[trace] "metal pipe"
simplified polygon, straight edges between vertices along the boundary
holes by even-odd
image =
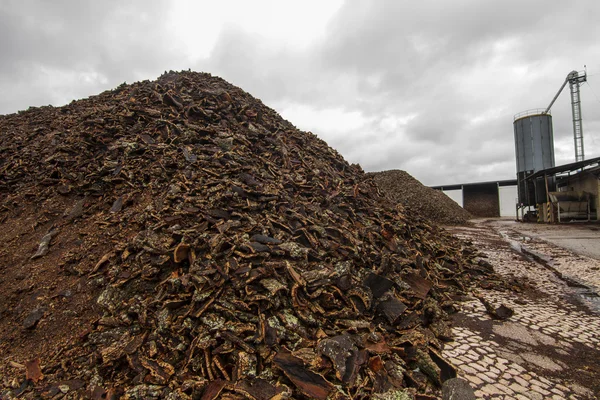
[[[568,83],[570,74],[569,74],[558,91],[554,97],[551,102],[546,109],[542,114],[547,114],[555,102],[566,85]]]
[[[501,208],[500,189],[498,188],[500,187],[498,182],[496,182],[497,188],[498,207],[498,216],[501,217],[502,217]]]
[[[547,114],[568,82],[570,86],[573,125],[575,152],[576,161],[580,161],[584,160],[584,151],[581,114],[580,94],[579,85],[587,80],[587,74],[585,70],[581,76],[577,71],[572,71],[566,76],[565,80],[547,108],[542,114]]]
[[[547,174],[544,174],[545,185],[546,197],[546,202],[550,201],[549,200],[549,194],[548,179]]]

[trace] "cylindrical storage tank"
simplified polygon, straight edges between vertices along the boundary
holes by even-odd
[[[517,172],[534,171],[534,172],[556,166],[555,165],[553,137],[552,116],[550,114],[534,113],[539,110],[529,111],[533,114],[522,113],[515,116],[514,127],[515,144],[517,164]]]
[[[524,179],[535,172],[556,166],[555,165],[552,118],[550,114],[543,113],[543,110],[530,110],[514,116],[514,131],[519,201],[522,205],[532,206],[546,201],[546,184],[543,179],[534,181],[528,181]],[[553,176],[548,183],[548,191],[554,191],[555,187]]]

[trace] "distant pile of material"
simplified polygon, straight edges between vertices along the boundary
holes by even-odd
[[[399,170],[391,170],[367,174],[372,176],[378,185],[389,199],[404,206],[411,212],[417,212],[431,221],[443,225],[462,225],[467,223],[469,219],[473,218],[468,212],[442,192],[425,186],[420,182],[405,171]]]
[[[445,317],[454,295],[464,293],[469,284],[491,276],[490,271],[478,264],[471,249],[420,220],[415,220],[384,202],[372,181],[314,135],[300,131],[250,95],[219,78],[192,72],[166,73],[156,81],[131,84],[59,108],[45,107],[0,117],[0,235],[19,229],[23,233],[0,243],[0,273],[7,301],[0,320],[1,396],[90,398],[173,399],[374,398],[379,393],[436,393],[442,381],[456,374],[437,354],[451,334]],[[35,247],[26,244],[29,237],[35,237]]]

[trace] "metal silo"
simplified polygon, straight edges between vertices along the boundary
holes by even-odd
[[[543,110],[530,110],[517,114],[514,118],[514,130],[517,170],[519,203],[523,206],[533,206],[547,201],[546,194],[546,182],[544,177],[528,181],[526,178],[536,172],[555,166],[552,119],[551,115]],[[548,179],[548,191],[554,191],[555,187],[554,176]]]

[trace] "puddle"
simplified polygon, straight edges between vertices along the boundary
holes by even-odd
[[[517,241],[512,239],[504,232],[500,231],[499,233],[505,241],[509,243],[510,247],[514,250],[522,254],[523,254],[521,243]]]
[[[517,240],[512,239],[506,232],[499,232],[502,237],[510,246],[514,250],[518,252],[530,261],[535,262],[543,266],[552,272],[568,286],[574,294],[592,310],[596,312],[600,313],[600,295],[591,287],[573,278],[564,275],[554,267],[554,260],[547,255],[535,252],[526,248]],[[524,237],[522,238],[526,241],[531,238]]]
[[[585,303],[592,309],[597,312],[600,312],[600,295],[594,291],[590,289],[585,289],[579,288],[574,290],[575,293],[584,300]]]

